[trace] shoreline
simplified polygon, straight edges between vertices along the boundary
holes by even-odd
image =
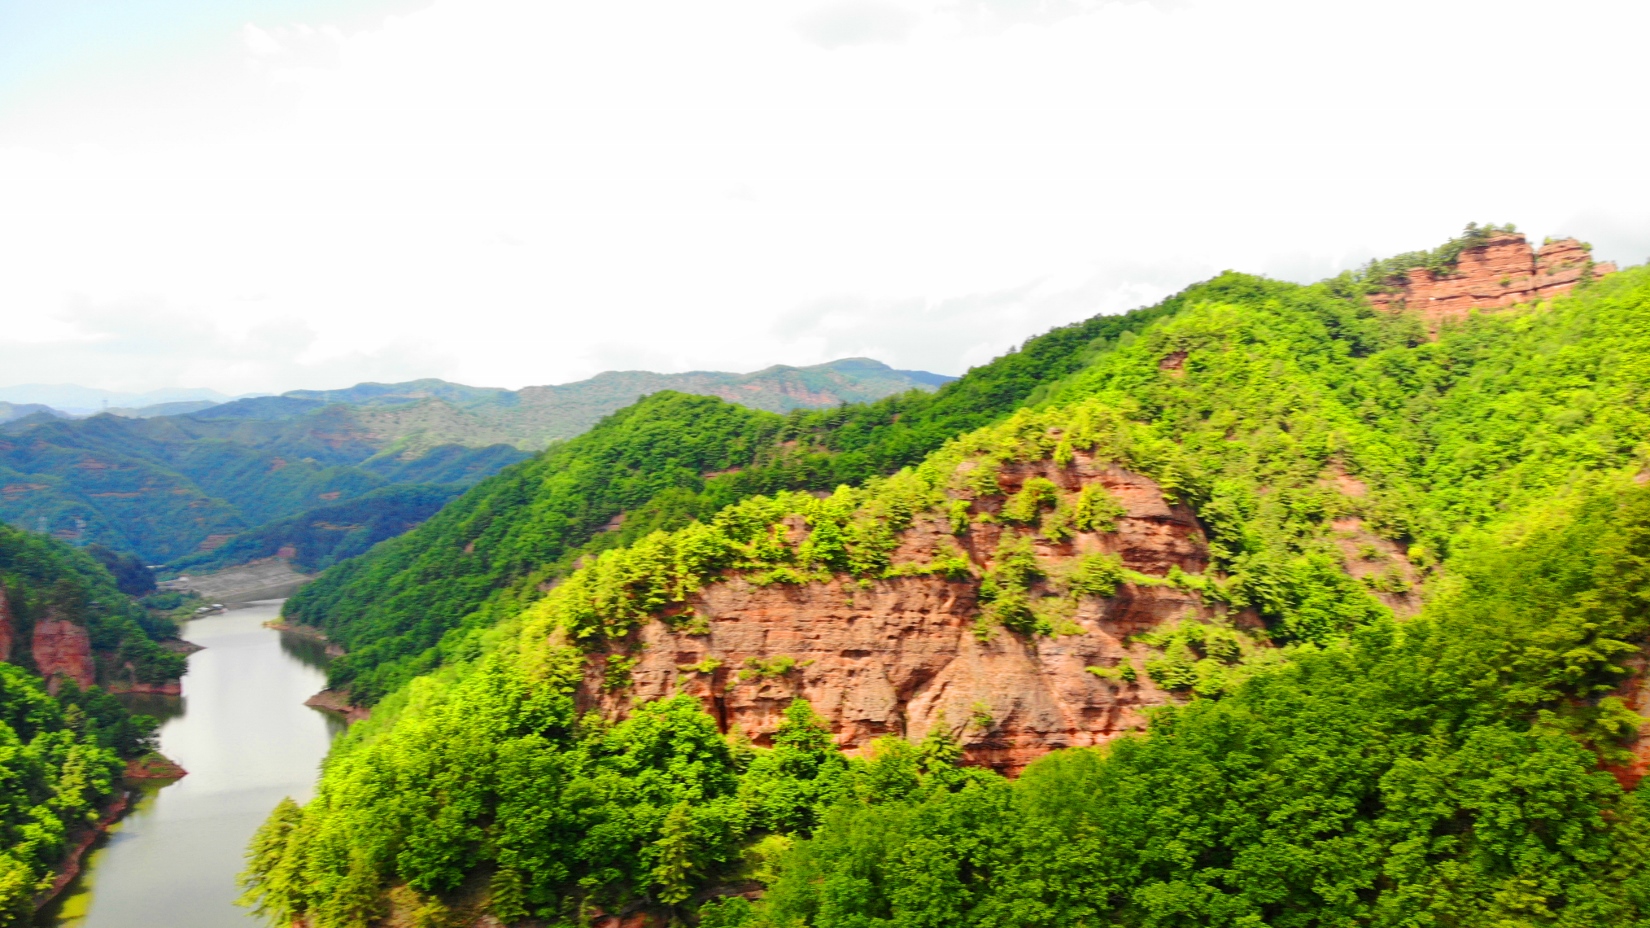
[[[123,818],[134,806],[133,800],[141,790],[138,782],[155,780],[174,781],[187,775],[187,771],[175,762],[156,751],[144,756],[128,760],[121,776],[121,788],[95,824],[91,825],[74,843],[60,865],[56,868],[57,874],[51,886],[38,897],[34,904],[34,910],[39,911],[56,899],[73,880],[83,872],[86,855],[97,842],[109,833],[111,827]]]
[[[325,689],[308,698],[304,703],[308,707],[342,716],[347,724],[352,725],[369,717],[371,710],[353,705],[344,693],[330,689]]]
[[[329,657],[340,657],[346,653],[345,649],[331,641],[324,632],[311,626],[289,623],[279,619],[263,622],[264,627],[322,643],[326,646],[326,652]]]
[[[34,901],[33,910],[38,912],[56,899],[73,880],[81,874],[86,855],[95,843],[109,833],[110,828],[131,809],[132,787],[124,787],[102,816],[73,844],[63,861],[56,869],[57,874],[50,887],[43,891]]]

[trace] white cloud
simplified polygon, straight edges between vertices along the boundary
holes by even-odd
[[[30,380],[11,365],[52,365],[59,379],[138,389],[186,381],[233,392],[427,374],[503,386],[569,380],[612,366],[744,369],[858,353],[955,374],[1052,325],[1145,302],[1227,267],[1307,280],[1383,254],[1436,244],[1472,219],[1594,239],[1602,257],[1639,262],[1650,252],[1647,130],[1626,115],[1648,88],[1633,45],[1650,12],[1630,3],[1357,3],[1050,0],[731,0],[714,3],[443,0],[348,32],[328,23],[253,22],[224,37],[218,52],[45,94],[0,116],[0,283],[2,380]],[[128,307],[142,326],[92,320],[86,307]]]
[[[798,30],[810,41],[827,49],[878,42],[899,42],[906,39],[914,18],[896,4],[879,0],[836,0],[806,12],[797,22]]]

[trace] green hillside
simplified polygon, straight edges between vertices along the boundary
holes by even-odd
[[[794,410],[786,417],[740,408],[715,399],[662,392],[612,416],[591,431],[481,483],[421,528],[358,559],[341,564],[290,598],[283,611],[288,620],[320,628],[351,652],[330,666],[332,685],[348,687],[356,702],[367,704],[443,661],[445,652],[468,653],[468,631],[487,627],[538,597],[541,584],[564,573],[578,557],[705,516],[742,497],[784,489],[828,489],[912,464],[959,432],[999,418],[1081,365],[1123,333],[1138,329],[1184,303],[1181,297],[1156,308],[1091,320],[1056,330],[932,393],[906,393],[879,401],[814,412]],[[1243,291],[1267,284],[1236,279],[1211,283],[1202,292]]]
[[[569,384],[526,387],[519,391],[472,387],[430,379],[398,384],[362,384],[344,390],[292,391],[278,398],[242,401],[215,409],[210,415],[248,414],[257,409],[268,415],[290,415],[331,404],[348,404],[361,428],[403,447],[417,449],[442,444],[479,445],[503,442],[530,451],[586,432],[604,417],[650,394],[666,391],[718,397],[746,407],[781,413],[872,401],[915,389],[931,390],[954,378],[918,371],[900,371],[871,359],[849,358],[809,367],[776,366],[748,374],[700,371],[675,374],[615,370]]]
[[[213,571],[259,559],[278,556],[288,557],[295,568],[304,571],[319,571],[338,562],[361,555],[380,542],[406,532],[429,518],[464,490],[459,484],[394,484],[350,500],[322,505],[240,534],[212,551],[185,557],[169,565],[178,572]]]
[[[153,750],[154,719],[130,714],[98,686],[82,691],[72,681],[63,681],[54,697],[37,677],[29,643],[35,623],[50,617],[83,626],[88,632],[99,679],[157,683],[177,678],[184,670],[184,657],[161,647],[156,640],[172,629],[155,626],[143,609],[117,590],[115,580],[87,554],[51,539],[0,526],[0,582],[7,608],[0,611],[12,651],[0,665],[0,924],[23,924],[32,914],[34,896],[51,883],[71,844],[97,820],[118,791],[123,762]]]
[[[848,359],[806,368],[775,367],[752,374],[612,372],[578,383],[513,391],[472,387],[431,379],[395,384],[364,383],[343,390],[303,390],[218,404],[187,402],[113,412],[83,420],[60,419],[42,407],[0,406],[0,520],[51,534],[133,553],[152,563],[187,560],[193,568],[234,563],[215,550],[231,537],[230,551],[263,550],[305,512],[338,500],[390,498],[375,492],[396,486],[473,483],[527,456],[520,448],[537,449],[588,430],[596,421],[650,393],[669,390],[725,396],[747,407],[780,410],[834,406],[934,386],[950,378],[923,372],[897,371],[867,359]],[[363,551],[353,540],[334,553],[322,553],[313,534],[297,533],[272,546],[274,550],[306,539],[316,565]],[[399,524],[409,508],[379,514],[375,525]],[[363,537],[385,538],[375,529]]]
[[[1416,318],[1373,313],[1351,278],[1305,287],[1228,274],[1151,310],[1062,329],[932,395],[781,418],[665,395],[617,414],[586,436],[484,482],[418,530],[330,572],[288,609],[355,649],[335,679],[366,699],[392,694],[333,751],[314,802],[279,807],[252,846],[246,899],[279,923],[302,915],[313,928],[365,925],[397,898],[434,923],[451,907],[483,906],[500,919],[575,923],[594,906],[728,926],[1650,925],[1650,809],[1601,767],[1622,762],[1641,721],[1618,698],[1650,631],[1650,271],[1630,269],[1553,303],[1477,315],[1430,342]],[[728,573],[795,585],[838,574],[871,583],[912,567],[889,562],[895,533],[921,512],[944,517],[963,532],[974,515],[951,504],[961,486],[989,498],[998,466],[1069,458],[1078,451],[1146,475],[1196,511],[1210,538],[1211,572],[1171,580],[1209,602],[1257,614],[1272,648],[1217,656],[1187,628],[1156,638],[1162,654],[1147,670],[1186,698],[1110,748],[1056,751],[1015,781],[956,765],[958,746],[942,733],[917,746],[889,738],[868,758],[842,758],[804,704],[793,706],[772,750],[727,741],[694,699],[652,702],[616,726],[580,716],[571,695],[588,649],[668,612],[688,591]],[[1059,633],[1012,569],[980,577],[982,634],[1027,637]],[[1402,568],[1352,577],[1338,545],[1350,522],[1408,555]],[[1052,537],[1086,515],[1028,485],[1000,511]],[[1112,596],[1122,579],[1072,577],[1069,596]],[[1395,618],[1379,597],[1421,592],[1420,616]],[[769,889],[760,903],[722,894],[752,878]],[[806,521],[807,541],[784,542],[786,518]],[[780,491],[851,485],[826,498]],[[972,572],[937,558],[922,570]]]
[[[506,445],[487,448],[440,447],[418,455],[388,451],[351,422],[342,406],[293,421],[200,419],[186,415],[132,420],[106,414],[83,420],[52,420],[0,434],[0,518],[11,524],[136,554],[152,565],[186,557],[235,535],[334,501],[355,499],[396,484],[471,483],[524,456]]]

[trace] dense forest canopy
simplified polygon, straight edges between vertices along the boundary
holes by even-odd
[[[1650,925],[1650,823],[1628,771],[1639,720],[1621,697],[1650,627],[1650,276],[1641,267],[1551,303],[1474,316],[1431,339],[1414,316],[1376,313],[1339,282],[1300,287],[1228,273],[1151,310],[1062,329],[934,394],[781,419],[667,395],[618,414],[589,435],[482,484],[417,531],[336,569],[291,610],[361,650],[335,679],[378,707],[338,745],[311,804],[283,804],[259,833],[249,857],[246,902],[278,921],[303,915],[314,928],[362,927],[392,909],[436,925],[458,911],[573,925],[593,911],[643,911],[713,926]],[[960,745],[942,728],[916,745],[890,736],[864,757],[843,757],[807,704],[793,704],[769,749],[724,737],[698,702],[681,696],[639,706],[617,724],[575,708],[587,651],[649,621],[692,623],[675,604],[722,576],[801,586],[835,575],[872,585],[917,569],[970,578],[982,590],[982,634],[1033,638],[1061,633],[1024,579],[1037,562],[1004,550],[984,574],[966,558],[893,563],[893,541],[916,514],[943,514],[959,531],[988,516],[1043,538],[1106,522],[1105,500],[1066,499],[1033,482],[988,511],[957,503],[993,495],[995,468],[1082,453],[1142,472],[1196,511],[1209,536],[1211,571],[1168,581],[1263,621],[1266,649],[1217,654],[1167,633],[1154,674],[1181,681],[1182,705],[1158,711],[1148,731],[1101,748],[1054,752],[1015,780],[959,764]],[[1335,534],[1353,522],[1406,555],[1391,571],[1351,576]],[[1102,598],[1139,579],[1100,564],[1055,593]],[[749,879],[769,889],[758,903],[726,892]],[[625,666],[608,657],[609,685],[623,691]],[[1407,597],[1420,614],[1396,616],[1386,604]],[[799,543],[780,530],[799,521],[809,530]]]
[[[11,652],[0,666],[0,924],[22,924],[31,916],[35,899],[54,879],[71,843],[85,834],[119,792],[123,762],[153,750],[154,719],[132,715],[98,685],[81,690],[72,679],[57,679],[54,696],[36,673],[29,643],[34,624],[51,618],[85,627],[100,678],[155,683],[176,679],[184,670],[184,658],[157,643],[170,629],[118,590],[116,579],[93,556],[52,539],[0,526],[0,581],[7,609],[0,611]]]
[[[509,446],[469,448],[452,445],[404,455],[380,437],[355,428],[340,409],[329,408],[299,420],[200,419],[190,415],[130,420],[112,415],[11,426],[0,437],[0,477],[9,489],[0,500],[0,519],[28,530],[41,530],[131,555],[151,566],[186,557],[229,537],[339,501],[355,499],[385,488],[424,484],[470,485],[527,455]]]
[[[287,618],[320,628],[351,652],[329,668],[333,686],[348,687],[354,701],[365,706],[451,657],[473,653],[472,633],[504,619],[541,595],[541,585],[566,573],[578,559],[699,519],[748,496],[788,489],[827,490],[916,463],[950,438],[1007,414],[1082,366],[1117,339],[1171,312],[1200,293],[1264,286],[1250,279],[1221,280],[1155,307],[1119,316],[1104,316],[1055,330],[931,393],[909,392],[873,403],[779,416],[735,407],[711,398],[659,393],[606,419],[590,432],[483,482],[419,529],[327,572],[286,603]]]

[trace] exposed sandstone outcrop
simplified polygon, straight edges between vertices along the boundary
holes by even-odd
[[[364,720],[370,716],[370,709],[357,706],[351,703],[347,693],[329,689],[325,689],[308,698],[304,704],[308,707],[342,716],[347,725]]]
[[[74,680],[82,689],[91,686],[95,681],[96,675],[89,637],[84,627],[56,617],[52,612],[36,624],[33,632],[32,653],[36,667],[43,678],[47,679],[49,690],[55,693],[64,678]]]
[[[1465,318],[1472,309],[1502,307],[1568,294],[1583,278],[1599,277],[1616,271],[1614,263],[1594,263],[1587,246],[1572,238],[1550,242],[1534,251],[1521,233],[1497,233],[1481,243],[1464,249],[1452,273],[1436,274],[1424,268],[1410,269],[1404,282],[1393,292],[1371,294],[1370,305],[1385,311],[1417,309],[1435,332],[1441,323]]]
[[[1138,671],[1154,653],[1130,636],[1188,617],[1214,618],[1219,614],[1191,590],[1160,582],[1125,583],[1109,598],[1085,597],[1051,636],[1025,636],[999,629],[980,635],[979,580],[916,575],[860,583],[846,578],[803,584],[758,586],[739,575],[707,586],[687,603],[707,627],[682,631],[655,619],[606,652],[591,655],[580,697],[583,705],[617,718],[636,703],[684,691],[701,699],[723,729],[767,744],[787,704],[804,697],[830,725],[840,746],[852,753],[889,734],[918,739],[942,723],[960,738],[968,761],[1013,773],[1051,749],[1097,744],[1145,726],[1145,711],[1172,699],[1143,673],[1097,675],[1088,668],[1119,671],[1126,662]],[[1085,553],[1116,554],[1126,568],[1150,578],[1164,578],[1174,568],[1193,575],[1207,570],[1208,556],[1203,533],[1189,508],[1165,503],[1159,485],[1140,475],[1080,458],[1067,468],[1045,462],[1011,467],[998,476],[1004,492],[1013,493],[1028,477],[1041,476],[1070,492],[1095,483],[1106,487],[1126,510],[1112,532],[1083,532],[1060,544],[1037,538],[1037,556],[1051,571]],[[949,525],[932,515],[920,518],[903,536],[894,563],[924,562],[941,544],[956,544],[982,572],[1004,532],[1031,532],[980,521],[954,540]],[[606,680],[609,654],[635,658],[628,685],[613,688]],[[1000,499],[976,500],[977,511],[1000,508]]]

